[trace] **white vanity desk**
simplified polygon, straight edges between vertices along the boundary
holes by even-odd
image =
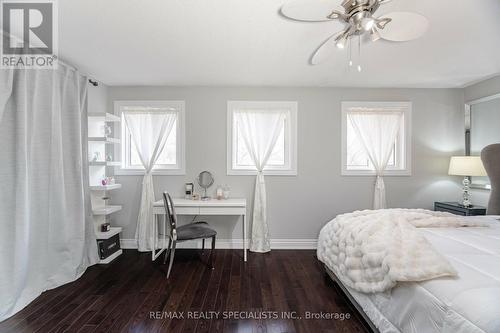
[[[243,249],[243,255],[244,261],[247,261],[247,251],[246,236],[247,232],[246,211],[246,199],[242,198],[233,198],[225,200],[209,199],[211,200],[190,200],[182,198],[173,198],[173,202],[175,209],[176,215],[221,215],[242,216],[243,231],[242,229]],[[155,201],[153,212],[155,215],[155,221],[158,221],[159,215],[165,215],[165,210],[163,200]],[[155,259],[165,250],[168,243],[164,237],[162,244],[161,250],[157,252],[153,250],[153,260]],[[166,219],[162,219],[165,224]],[[153,234],[157,234],[156,229]],[[165,227],[164,230],[168,230]]]

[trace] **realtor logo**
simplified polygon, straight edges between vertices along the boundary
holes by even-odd
[[[0,0],[1,5],[2,31],[1,61],[0,68],[55,68],[57,64],[57,17],[56,4],[54,0],[40,0],[36,1],[12,0]]]

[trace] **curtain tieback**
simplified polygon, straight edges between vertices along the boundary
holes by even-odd
[[[377,189],[385,189],[385,186],[382,175],[377,175],[376,177],[376,181],[375,185]]]
[[[260,183],[264,183],[264,177],[263,170],[257,170],[257,181]]]
[[[152,172],[150,171],[146,171],[145,175],[144,175],[142,184],[144,185],[147,182],[152,180]]]

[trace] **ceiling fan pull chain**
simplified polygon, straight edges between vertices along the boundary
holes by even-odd
[[[357,68],[358,72],[360,72],[362,71],[361,62],[361,35],[358,35],[358,64]]]
[[[349,71],[350,69],[353,65],[352,56],[352,38],[349,38]]]

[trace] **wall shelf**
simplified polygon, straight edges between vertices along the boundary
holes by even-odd
[[[96,232],[96,238],[99,240],[104,239],[108,239],[115,235],[120,233],[122,230],[122,228],[120,227],[111,227],[110,231],[104,232]]]
[[[122,254],[122,249],[119,249],[119,250],[108,257],[99,261],[99,264],[108,264]]]
[[[92,207],[94,232],[98,240],[106,242],[111,240],[112,237],[119,237],[123,227],[112,226],[108,232],[101,232],[101,228],[104,223],[109,223],[113,224],[115,220],[110,214],[121,211],[123,206],[112,203],[112,193],[107,191],[122,189],[122,184],[102,185],[102,180],[112,175],[112,171],[109,167],[120,167],[122,162],[113,160],[109,161],[105,159],[111,159],[115,156],[114,151],[119,148],[115,145],[122,143],[120,139],[113,136],[119,136],[119,130],[121,123],[121,117],[112,113],[107,112],[106,90],[105,92],[103,86],[89,86],[87,100],[89,110],[88,115],[88,144],[89,160],[88,164],[89,178],[89,187]],[[122,250],[119,250],[106,258],[98,261],[99,264],[108,264],[122,254]],[[91,160],[96,157],[98,160]]]
[[[110,185],[98,185],[90,186],[90,190],[95,191],[105,191],[117,189],[121,188],[123,186],[120,184],[114,184]]]
[[[107,205],[109,206],[100,207],[96,207],[92,209],[94,215],[108,215],[119,211],[123,208],[122,207],[121,205]]]
[[[99,121],[110,122],[119,122],[121,121],[120,117],[110,113],[104,113],[106,114],[100,113],[89,113],[88,116],[89,118],[93,118]]]
[[[121,164],[121,162],[117,161],[90,161],[89,164],[91,166],[120,166]]]
[[[104,136],[102,137],[90,137],[88,138],[89,142],[102,142],[108,144],[119,144],[121,139],[109,137],[104,137]]]

